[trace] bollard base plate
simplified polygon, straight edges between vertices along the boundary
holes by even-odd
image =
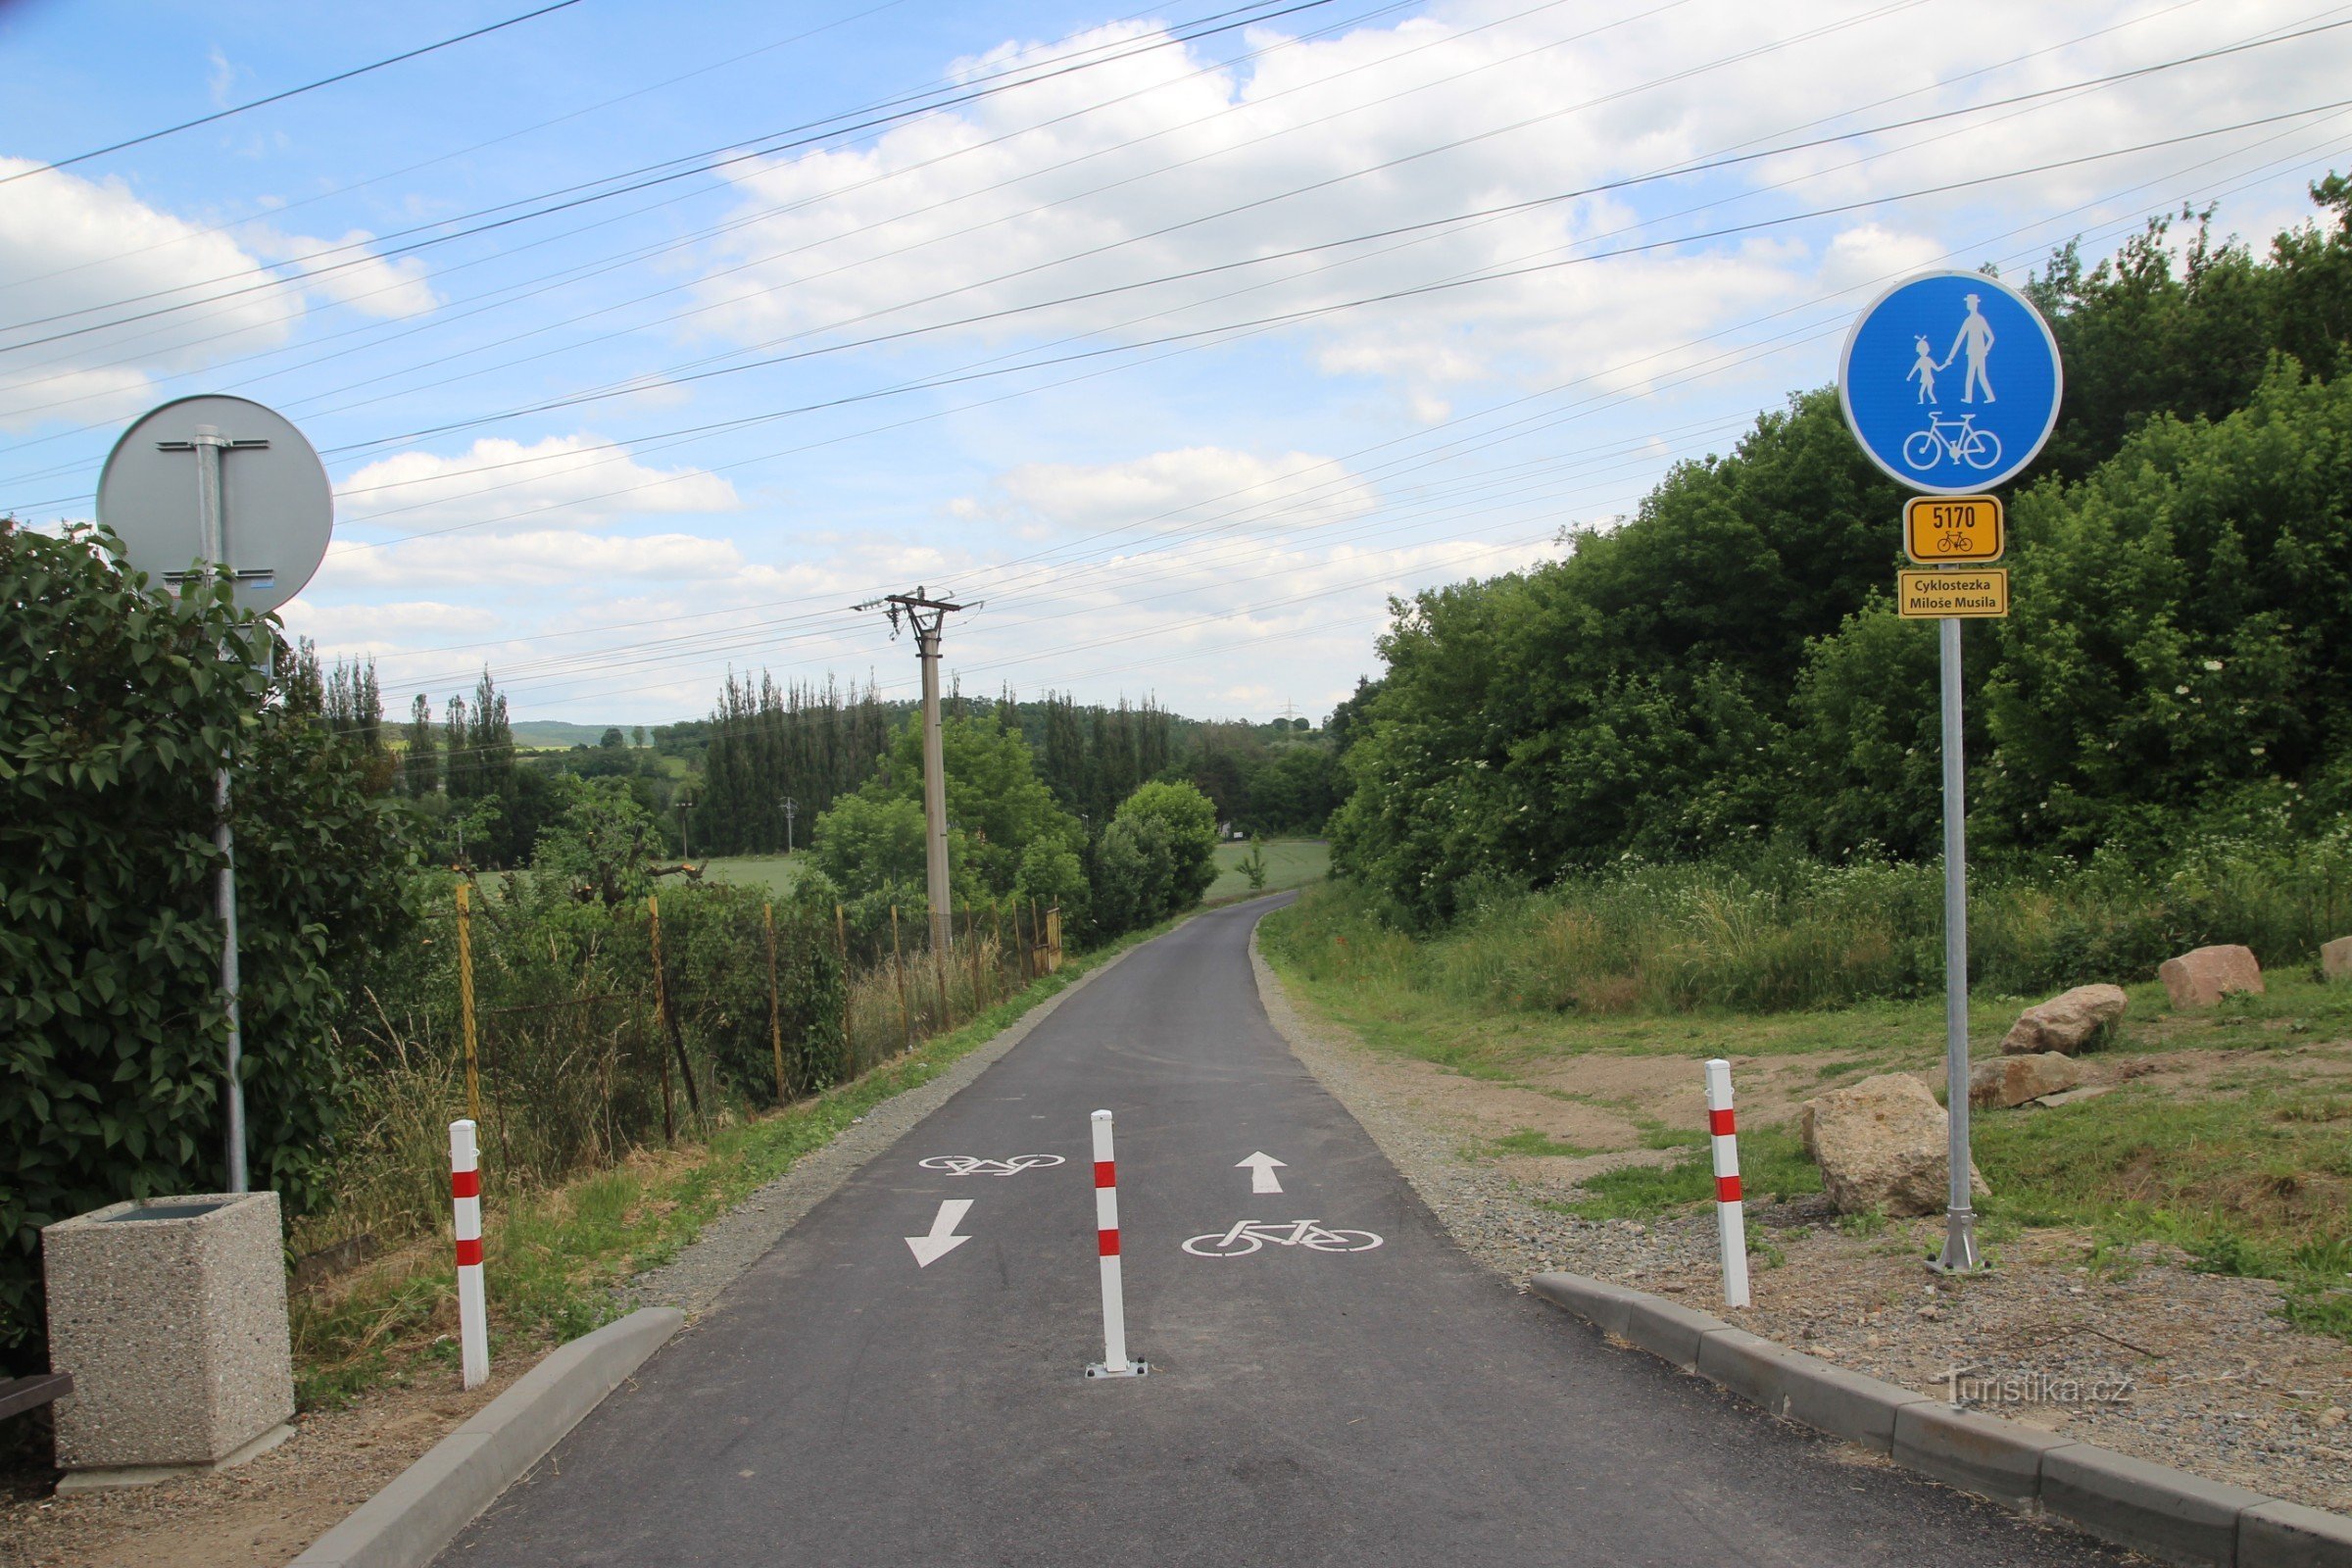
[[[1148,1375],[1150,1368],[1148,1362],[1137,1360],[1114,1366],[1104,1363],[1090,1363],[1085,1369],[1084,1376],[1089,1379],[1140,1377]]]

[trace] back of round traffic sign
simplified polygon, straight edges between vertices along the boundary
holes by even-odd
[[[2033,305],[2018,290],[1981,273],[1947,270],[1917,275],[1892,285],[1862,313],[1849,333],[1840,365],[1839,393],[1847,423],[1874,464],[1904,486],[1933,494],[1959,495],[1983,492],[2010,480],[2034,460],[2054,428],[2064,388],[2060,357],[2052,331]]]
[[[98,490],[97,516],[122,540],[128,564],[160,581],[181,582],[205,554],[193,441],[207,431],[226,443],[219,453],[225,560],[239,608],[267,613],[300,593],[322,560],[332,529],[333,493],[322,464],[305,436],[285,417],[251,400],[225,395],[196,395],[168,402],[144,414],[122,434],[107,459]]]

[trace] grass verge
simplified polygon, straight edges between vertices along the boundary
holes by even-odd
[[[1181,922],[1183,915],[1082,956],[950,1033],[934,1037],[846,1085],[755,1119],[718,1127],[704,1144],[642,1151],[612,1169],[551,1189],[485,1189],[484,1251],[494,1359],[522,1354],[580,1336],[620,1314],[613,1289],[633,1275],[670,1260],[710,1223],[884,1100],[920,1086],[1097,967]],[[291,1299],[298,1403],[305,1409],[347,1402],[370,1387],[456,1365],[454,1279],[450,1243],[444,1237],[422,1242]]]

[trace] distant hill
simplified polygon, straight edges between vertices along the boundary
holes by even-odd
[[[548,720],[513,722],[512,729],[514,742],[518,747],[534,749],[558,749],[580,745],[597,745],[610,725]],[[622,724],[623,737],[632,735],[633,725]],[[654,726],[648,725],[649,740]]]

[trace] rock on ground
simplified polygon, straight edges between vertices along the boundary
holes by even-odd
[[[1840,1212],[1856,1213],[1876,1210],[1889,1216],[1916,1216],[1941,1210],[1946,1203],[1948,1117],[1922,1081],[1908,1073],[1878,1075],[1806,1102],[1800,1109],[1800,1129],[1806,1148],[1820,1165],[1827,1190]],[[1972,1164],[1971,1185],[1979,1194],[1988,1190]]]
[[[2325,943],[2321,950],[2323,977],[2328,981],[2352,980],[2352,935]]]
[[[1970,1101],[1973,1106],[2013,1107],[2043,1097],[2072,1089],[2082,1081],[2082,1068],[2070,1056],[2054,1052],[2023,1055],[2005,1055],[1978,1064],[1970,1075]]]
[[[2076,987],[2047,1002],[2024,1010],[2005,1038],[2000,1049],[2010,1054],[2056,1053],[2073,1055],[2125,1014],[2130,1001],[2123,988],[2105,983]]]
[[[2164,962],[2158,970],[2174,1008],[2203,1007],[2217,1004],[2225,995],[2235,993],[2262,994],[2265,988],[2260,966],[2250,949],[2240,945],[2220,945],[2201,948]]]

